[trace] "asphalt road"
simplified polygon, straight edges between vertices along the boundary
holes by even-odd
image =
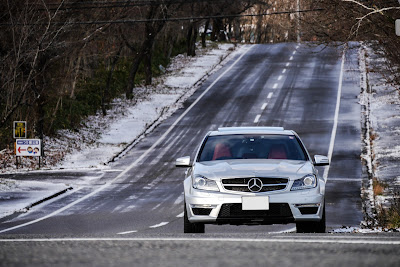
[[[211,240],[198,240],[198,236],[189,239],[183,234],[183,169],[174,168],[175,158],[188,155],[193,156],[200,141],[207,131],[223,126],[280,126],[297,131],[311,154],[327,155],[332,146],[332,162],[329,169],[320,168],[320,175],[328,175],[326,194],[327,228],[331,231],[344,225],[358,227],[363,219],[360,190],[363,177],[360,156],[361,151],[360,106],[358,102],[360,72],[358,68],[357,47],[349,46],[342,66],[342,49],[292,44],[274,44],[270,45],[253,45],[248,51],[234,59],[209,78],[183,106],[126,154],[113,163],[108,171],[95,170],[36,174],[38,179],[56,179],[69,182],[74,189],[64,195],[35,207],[27,213],[10,218],[0,223],[0,253],[1,265],[6,266],[30,263],[34,265],[126,265],[132,263],[151,266],[158,265],[172,266],[189,264],[210,266],[272,263],[284,265],[325,263],[334,266],[352,265],[361,266],[378,264],[390,266],[400,260],[396,252],[399,248],[400,235],[378,235],[371,237],[356,235],[302,235],[281,233],[295,231],[295,224],[264,226],[220,226],[206,225],[206,234],[202,236]],[[13,243],[4,239],[14,239]],[[24,179],[24,175],[15,178]]]

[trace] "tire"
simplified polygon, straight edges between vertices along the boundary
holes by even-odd
[[[325,204],[323,208],[323,213],[322,218],[320,221],[316,222],[296,222],[296,232],[299,233],[325,233],[326,231],[326,223],[325,208]]]
[[[186,205],[186,203],[184,203],[184,233],[205,233],[205,224],[203,223],[191,223],[188,219]]]

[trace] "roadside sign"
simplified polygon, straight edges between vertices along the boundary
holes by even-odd
[[[41,139],[17,139],[16,142],[16,156],[41,156]]]
[[[13,134],[14,138],[26,138],[26,121],[14,121],[13,128],[14,129]]]

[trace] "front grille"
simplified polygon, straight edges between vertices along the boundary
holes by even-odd
[[[242,210],[242,203],[231,203],[229,204],[223,204],[221,208],[220,212],[218,216],[219,219],[224,219],[231,218],[229,219],[240,218],[252,218],[256,219],[258,218],[281,217],[293,217],[289,205],[286,203],[269,203],[269,210]]]
[[[248,187],[249,180],[255,177],[251,177],[249,178],[240,178],[222,179],[222,186],[223,184],[225,190],[235,191],[242,192],[252,192]],[[288,182],[288,178],[267,178],[263,177],[265,178],[257,178],[262,181],[263,185],[262,189],[258,192],[267,192],[271,191],[282,190],[286,188]]]
[[[196,215],[204,215],[208,216],[211,213],[212,209],[213,208],[192,208],[193,214]]]

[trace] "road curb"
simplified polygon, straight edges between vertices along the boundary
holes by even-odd
[[[69,187],[64,189],[49,196],[35,202],[27,206],[26,207],[16,211],[11,214],[4,217],[0,218],[0,223],[11,219],[16,217],[20,214],[24,213],[34,207],[49,200],[59,196],[65,193],[70,190],[73,190],[73,187]]]

